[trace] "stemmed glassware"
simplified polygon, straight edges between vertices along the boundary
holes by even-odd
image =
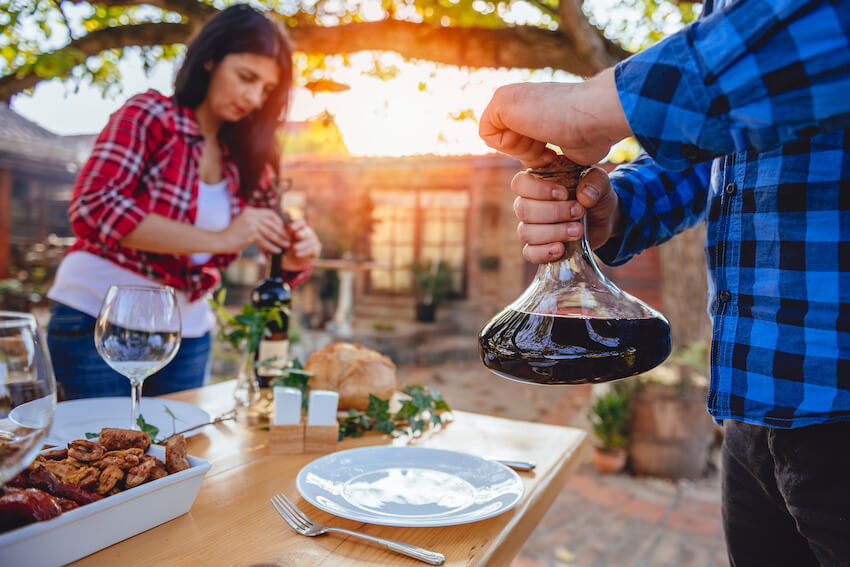
[[[43,440],[50,428],[56,404],[56,384],[49,355],[34,316],[26,313],[0,311],[0,485],[4,484],[29,464],[41,448]]]
[[[144,380],[168,364],[177,353],[181,340],[181,318],[174,290],[169,287],[113,286],[109,288],[101,306],[95,329],[95,344],[98,352],[110,367],[129,379],[131,384],[131,428],[138,429],[138,418],[141,413],[140,404]]]

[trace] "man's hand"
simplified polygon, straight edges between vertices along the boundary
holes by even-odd
[[[528,167],[536,168],[548,165],[555,153],[546,147],[547,143],[557,145],[565,155],[577,163],[587,165],[596,163],[607,155],[611,146],[632,134],[619,101],[612,68],[582,83],[526,83],[507,85],[498,89],[482,115],[479,126],[479,134],[488,146],[519,159]]]
[[[564,242],[579,240],[584,232],[580,219],[586,214],[586,225],[588,244],[594,249],[602,245],[612,236],[619,232],[619,200],[609,181],[607,173],[600,168],[594,167],[587,171],[577,186],[577,201],[569,201],[566,190],[552,181],[538,178],[526,172],[517,173],[510,186],[517,197],[514,202],[514,211],[520,221],[517,228],[518,237],[525,243],[523,257],[530,262],[540,264],[558,260],[564,253]]]

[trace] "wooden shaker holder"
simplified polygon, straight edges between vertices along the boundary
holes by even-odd
[[[270,425],[269,451],[272,455],[295,454],[325,454],[337,450],[339,430],[338,425],[319,426],[307,425],[306,417],[302,417],[301,423],[292,425]]]

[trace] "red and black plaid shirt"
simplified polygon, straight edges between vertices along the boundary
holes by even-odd
[[[198,169],[203,143],[192,109],[178,105],[174,99],[151,90],[128,99],[125,105],[114,113],[97,139],[92,153],[76,181],[69,213],[76,241],[68,252],[83,250],[107,259],[120,266],[160,283],[185,292],[193,302],[220,282],[220,274],[237,256],[233,254],[216,254],[204,265],[192,266],[188,255],[152,253],[121,246],[120,241],[135,229],[147,214],[154,213],[186,224],[194,224],[196,220],[199,176]],[[247,203],[239,193],[239,169],[224,146],[223,171],[230,193],[231,218],[238,216],[244,206],[276,207],[277,195],[272,189],[270,167]],[[307,278],[309,271],[291,274],[290,285],[297,285]]]

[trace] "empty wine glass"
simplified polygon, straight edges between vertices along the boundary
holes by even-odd
[[[50,427],[56,404],[56,386],[52,367],[45,343],[40,335],[35,317],[26,313],[0,311],[0,485],[4,484],[29,464],[41,448],[42,442]]]
[[[131,384],[131,429],[138,429],[138,418],[141,413],[140,404],[144,380],[168,364],[177,353],[181,340],[181,318],[174,290],[169,287],[119,286],[114,285],[109,288],[101,306],[95,329],[95,344],[98,352],[109,366],[129,379]]]

